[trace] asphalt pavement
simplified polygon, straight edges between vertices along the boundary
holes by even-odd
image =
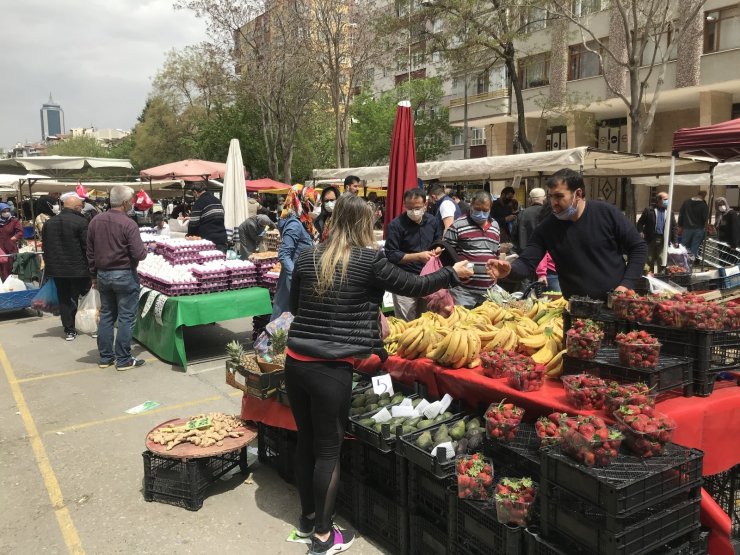
[[[224,345],[232,339],[247,341],[251,336],[251,318],[186,329],[186,347],[190,364],[187,371],[159,360],[136,343],[133,354],[146,360],[145,366],[125,372],[99,368],[95,340],[83,334],[71,342],[64,341],[59,318],[27,311],[0,315],[0,468],[0,489],[3,493],[3,515],[0,519],[0,554],[203,554],[306,554],[307,546],[286,541],[299,516],[298,492],[272,469],[256,462],[256,439],[249,451],[251,479],[233,471],[211,487],[201,509],[195,512],[162,503],[143,500],[143,442],[148,431],[163,421],[212,411],[239,414],[242,394],[224,383]],[[364,538],[358,538],[350,553],[365,554],[386,553]],[[135,416],[124,411],[147,401],[160,403],[156,409]]]

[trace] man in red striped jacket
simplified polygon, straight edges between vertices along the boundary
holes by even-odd
[[[478,191],[471,200],[469,214],[455,220],[444,234],[444,240],[454,247],[460,259],[466,260],[473,264],[474,275],[462,285],[449,289],[457,304],[470,308],[477,306],[484,301],[486,290],[494,284],[494,280],[486,273],[486,263],[491,259],[497,257],[500,243],[500,232],[498,224],[491,216],[492,199],[489,193],[485,191]]]

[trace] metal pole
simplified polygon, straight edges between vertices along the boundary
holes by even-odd
[[[411,98],[411,71],[412,59],[411,50],[412,34],[411,11],[413,3],[413,0],[409,0],[408,11],[408,29],[409,33],[408,38],[408,72],[409,94],[409,101]]]
[[[469,137],[468,114],[468,77],[467,72],[464,76],[464,118],[463,137],[464,155],[464,159],[469,159]]]
[[[668,205],[666,209],[666,215],[664,229],[663,246],[661,258],[661,267],[667,267],[667,254],[670,237],[670,228],[672,224],[672,213],[671,215],[674,188],[675,170],[675,160],[677,156],[677,153],[673,152],[671,157],[671,161],[669,185],[668,196],[669,194]]]

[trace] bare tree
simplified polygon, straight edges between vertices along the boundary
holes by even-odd
[[[274,177],[289,183],[292,179],[292,161],[298,130],[310,112],[311,104],[322,89],[323,75],[310,45],[311,21],[307,3],[282,0],[266,4],[258,0],[177,0],[174,7],[192,10],[197,16],[208,20],[215,46],[231,55],[236,66],[238,86],[254,98],[260,109],[263,137],[267,153],[269,173]]]

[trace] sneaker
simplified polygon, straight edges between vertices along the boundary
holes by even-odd
[[[77,333],[73,331],[69,332],[66,332],[65,335],[65,340],[68,341],[72,341],[76,339],[77,335]]]
[[[296,536],[303,538],[308,538],[314,533],[315,529],[315,518],[309,518],[301,515],[299,520],[299,524],[296,530]]]
[[[309,555],[331,555],[345,551],[349,549],[354,541],[355,537],[354,531],[348,529],[342,530],[335,524],[330,535],[326,542],[320,541],[315,535],[312,539]]]
[[[106,368],[110,367],[114,365],[114,360],[106,361],[101,360],[100,362],[99,360],[99,368]]]
[[[141,359],[132,358],[129,362],[123,365],[117,365],[116,368],[119,371],[123,371],[132,369],[140,367],[144,365],[145,361]]]

